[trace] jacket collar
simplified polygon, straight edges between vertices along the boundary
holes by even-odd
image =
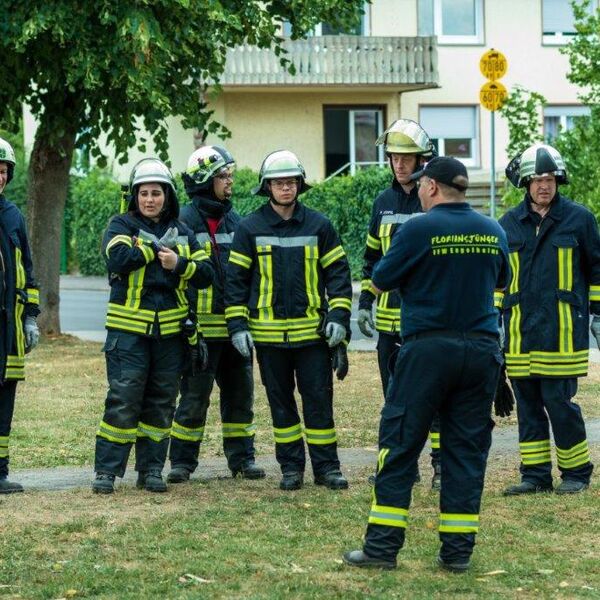
[[[265,219],[270,226],[276,226],[282,223],[291,222],[295,221],[300,224],[303,223],[306,210],[303,204],[297,201],[292,216],[289,220],[283,220],[280,216],[272,207],[270,202],[267,202],[263,207],[263,215]]]

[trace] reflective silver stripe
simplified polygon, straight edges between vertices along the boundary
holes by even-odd
[[[201,244],[203,244],[207,242],[210,242],[210,237],[208,233],[204,232],[200,233],[197,233],[196,236],[197,241]]]
[[[230,245],[233,241],[234,235],[234,233],[216,233],[215,238],[216,243],[219,244],[225,244],[229,243]]]
[[[157,236],[149,232],[148,232],[141,229],[138,232],[138,237],[142,239],[143,240],[159,242]]]
[[[411,214],[391,214],[393,215],[386,214],[381,217],[381,224],[402,224],[406,222],[412,218],[424,215],[426,213],[413,213]]]
[[[288,237],[284,238],[272,236],[258,236],[256,239],[256,246],[266,246],[295,247],[318,246],[318,240],[317,236],[304,236]]]

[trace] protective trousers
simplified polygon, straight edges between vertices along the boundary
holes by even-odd
[[[519,443],[521,459],[520,469],[522,480],[545,486],[552,486],[552,475],[551,448],[549,426],[550,421],[556,447],[557,460],[562,479],[572,480],[589,483],[593,469],[586,434],[585,425],[580,408],[572,399],[577,390],[577,378],[540,378],[538,379],[512,379],[511,383],[516,396],[519,431]]]
[[[381,332],[380,331],[377,346],[378,364],[384,393],[384,397],[388,386],[391,371],[392,371],[397,352],[402,343],[402,338],[398,335]],[[430,428],[429,437],[431,448],[431,461],[432,467],[436,470],[440,468],[440,424],[439,415],[435,414]]]
[[[181,384],[181,396],[172,425],[169,455],[172,467],[183,467],[192,472],[197,468],[199,450],[203,437],[210,397],[215,379],[220,391],[220,411],[221,415],[224,451],[230,470],[239,471],[246,462],[254,459],[254,444],[255,426],[253,422],[253,375],[251,358],[244,358],[229,341],[206,341],[208,349],[208,365],[206,370],[193,376],[188,373],[183,376]]]
[[[104,416],[98,430],[96,440],[95,471],[109,473],[123,477],[132,445],[136,444],[136,463],[135,468],[138,472],[161,471],[165,462],[183,361],[183,339],[179,336],[157,339],[119,331],[109,331],[104,348],[106,359],[109,389],[105,404]]]
[[[17,380],[7,380],[2,384],[0,384],[0,479],[8,477],[9,453],[9,438],[14,410]]]
[[[403,545],[408,518],[412,487],[417,473],[417,460],[427,438],[429,426],[436,411],[440,413],[441,435],[444,441],[441,448],[442,472],[439,533],[442,544],[440,556],[447,561],[466,559],[471,555],[479,525],[479,510],[492,429],[491,408],[502,360],[498,343],[493,337],[467,336],[458,337],[423,337],[408,341],[400,348],[382,412],[379,433],[379,449],[378,468],[364,548],[368,555],[393,560]]]
[[[321,342],[312,345],[300,347],[287,347],[260,345],[256,347],[262,382],[265,387],[271,411],[275,441],[276,458],[281,468],[282,473],[304,471],[306,462],[303,435],[305,436],[314,474],[323,474],[340,468],[337,452],[337,440],[333,416],[333,392],[332,367],[329,349],[325,343]],[[304,428],[302,427],[294,395],[296,381],[302,401]]]

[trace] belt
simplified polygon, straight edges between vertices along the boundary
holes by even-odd
[[[438,338],[465,339],[469,340],[474,339],[488,339],[498,341],[500,335],[487,332],[462,332],[454,330],[448,330],[442,329],[440,330],[434,330],[418,333],[403,337],[402,341],[404,343],[420,339],[431,338]]]

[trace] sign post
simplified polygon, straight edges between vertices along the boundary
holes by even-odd
[[[490,161],[491,165],[490,188],[490,217],[495,218],[495,205],[496,200],[495,179],[495,111],[501,108],[505,101],[508,95],[506,88],[498,80],[506,74],[508,66],[506,58],[501,52],[492,49],[483,54],[480,60],[480,73],[489,80],[480,88],[480,102],[482,106],[491,112],[491,152]]]

